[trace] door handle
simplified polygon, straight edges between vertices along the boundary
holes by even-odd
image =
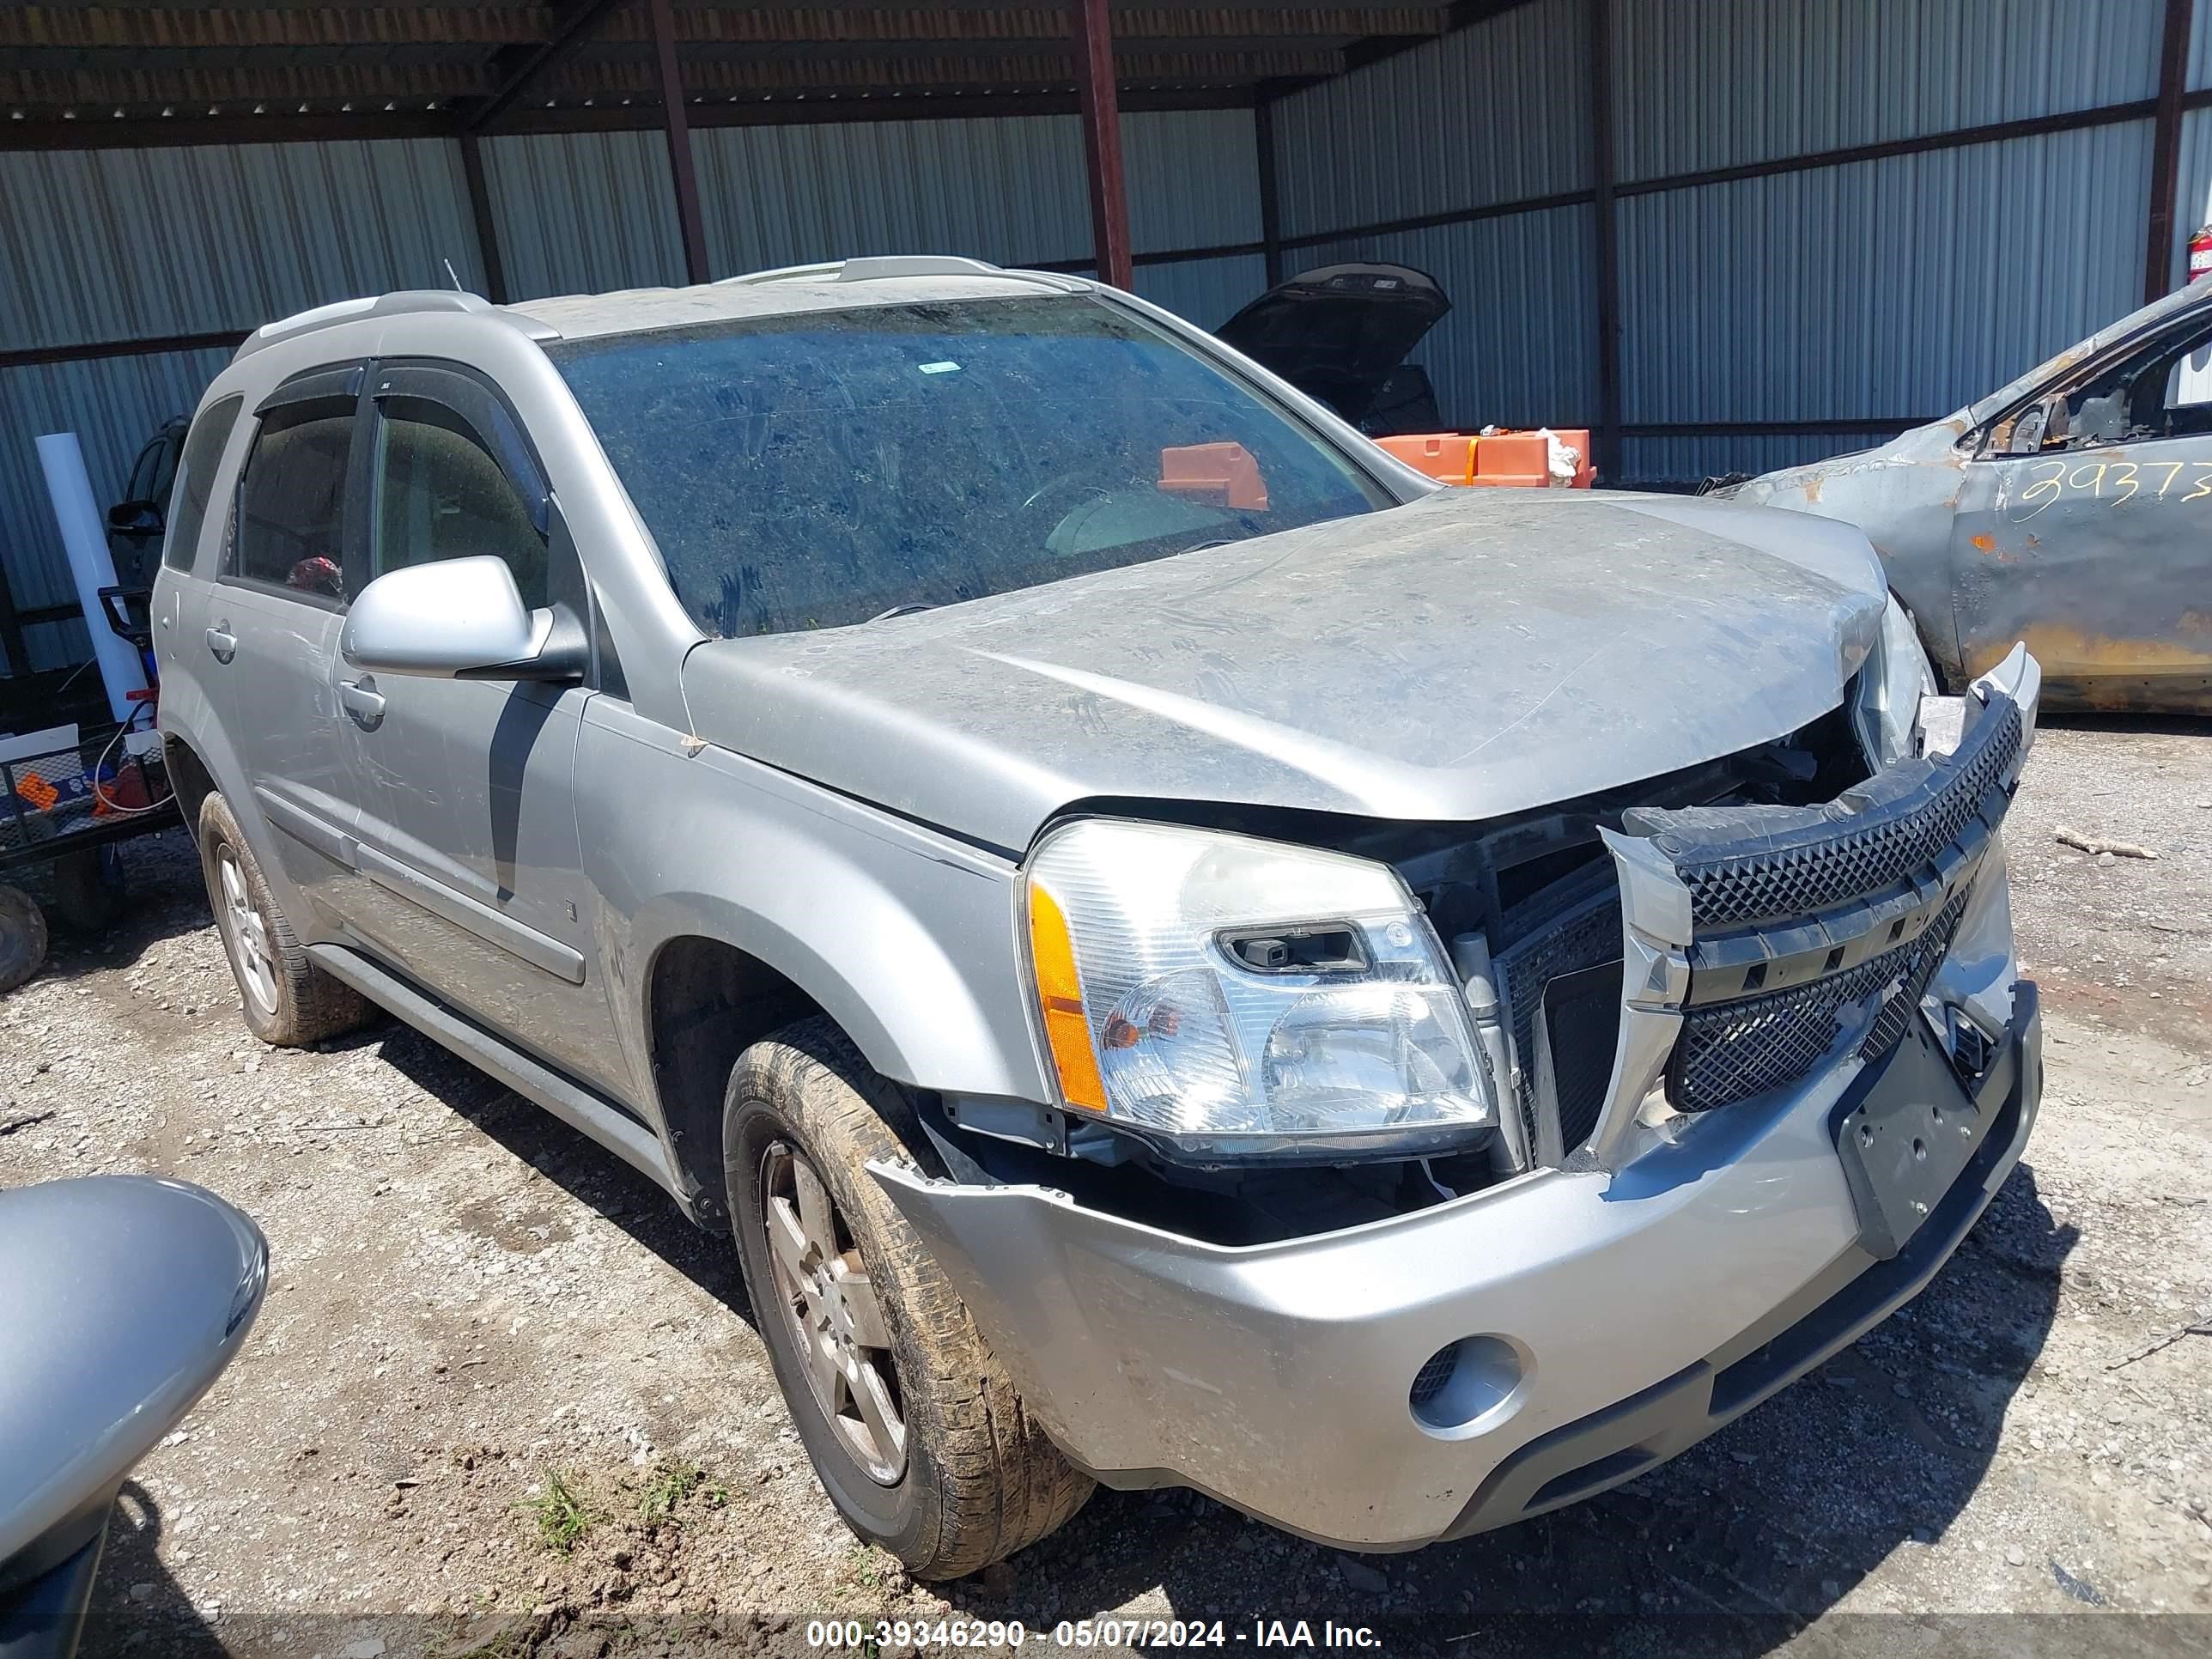
[[[234,635],[228,631],[229,625],[226,620],[205,629],[204,638],[208,647],[219,662],[228,664],[235,653],[238,641]]]
[[[339,699],[350,718],[363,729],[373,729],[380,720],[386,708],[386,699],[374,689],[374,679],[365,677],[360,681],[341,681],[338,685]]]

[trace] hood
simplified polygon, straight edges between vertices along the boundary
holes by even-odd
[[[1657,775],[1784,736],[1832,708],[1877,635],[1886,598],[1878,564],[1857,531],[1819,519],[1676,498],[1503,490],[1440,492],[1413,504],[924,612],[842,629],[707,642],[686,657],[682,680],[694,733],[720,746],[988,845],[1013,852],[1072,803],[1110,798],[1249,804],[1419,822],[1486,819]]]
[[[1388,379],[1431,329],[1452,307],[1434,278],[1410,267],[1378,264],[1347,264],[1315,269],[1281,283],[1247,306],[1215,331],[1216,337],[1334,410],[1346,422],[1357,424],[1369,414]]]

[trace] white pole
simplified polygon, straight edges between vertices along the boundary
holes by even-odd
[[[50,495],[107,696],[112,717],[118,722],[128,720],[135,706],[127,694],[147,689],[143,664],[136,648],[112,630],[98,589],[116,585],[116,576],[76,435],[65,432],[39,436],[36,443]]]

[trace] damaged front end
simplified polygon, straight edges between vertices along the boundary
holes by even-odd
[[[1433,826],[1346,832],[1338,847],[1394,871],[1460,989],[1486,1112],[1433,1031],[1396,1062],[1448,1103],[1393,1120],[1432,1136],[1261,1167],[1062,1104],[1036,1135],[964,1102],[943,1102],[932,1131],[957,1181],[872,1165],[878,1181],[933,1250],[1039,1417],[1070,1455],[1111,1485],[1190,1484],[1292,1530],[1360,1548],[1405,1547],[1522,1518],[1601,1490],[1681,1449],[1845,1344],[1923,1285],[1985,1206],[2023,1146],[2041,1086],[2033,987],[2016,980],[2000,829],[2033,738],[2040,677],[2019,650],[1970,690],[1957,748],[1923,757],[1911,723],[1873,686],[1792,738],[1633,788],[1472,831]],[[1360,929],[1313,917],[1333,952]],[[1425,965],[1382,976],[1419,986]]]

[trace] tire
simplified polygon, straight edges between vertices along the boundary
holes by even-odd
[[[747,1291],[782,1391],[825,1491],[859,1536],[895,1555],[916,1578],[942,1580],[970,1575],[1048,1535],[1082,1508],[1093,1484],[1064,1459],[1030,1416],[941,1269],[863,1167],[872,1158],[911,1161],[927,1149],[903,1093],[872,1072],[835,1024],[819,1017],[800,1022],[748,1048],[736,1062],[725,1097],[724,1141],[727,1197]],[[803,1235],[801,1181],[817,1176],[830,1207],[828,1227],[844,1250],[834,1260]],[[877,1409],[887,1404],[903,1425],[900,1457],[863,1410],[832,1408],[867,1393],[866,1374],[883,1384]],[[814,1346],[829,1358],[811,1371],[799,1322],[811,1312],[830,1333]],[[784,1219],[787,1268],[779,1268],[769,1228]],[[802,1287],[799,1261],[818,1267],[811,1297]],[[815,1379],[828,1373],[828,1405]],[[873,1296],[854,1297],[855,1280]]]
[[[126,888],[122,866],[114,847],[76,849],[55,860],[52,865],[53,896],[51,909],[52,920],[71,932],[94,933],[107,928],[124,910]]]
[[[245,1023],[256,1037],[274,1046],[299,1047],[349,1031],[366,1023],[374,1012],[372,1005],[349,988],[311,963],[271,894],[255,859],[223,797],[211,793],[202,805],[198,825],[198,846],[211,907],[240,994]]]
[[[0,993],[9,991],[35,975],[46,960],[49,939],[45,916],[37,902],[19,888],[0,884]]]

